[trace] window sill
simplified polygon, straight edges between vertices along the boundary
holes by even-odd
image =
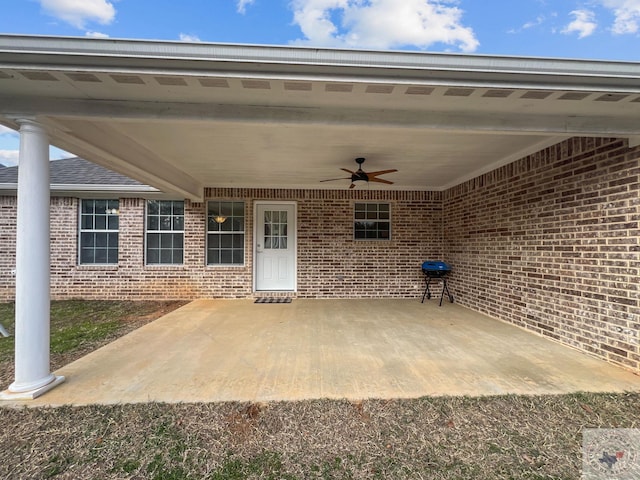
[[[208,269],[243,269],[247,267],[247,265],[245,264],[207,264],[205,267]]]
[[[119,264],[82,264],[75,267],[79,270],[88,271],[115,271],[119,269]]]
[[[179,264],[174,265],[170,264],[152,264],[150,265],[148,264],[143,266],[145,269],[156,270],[185,270],[188,268],[183,264]]]
[[[390,242],[393,240],[391,239],[376,239],[370,238],[372,239],[366,239],[354,238],[353,241],[356,242]]]

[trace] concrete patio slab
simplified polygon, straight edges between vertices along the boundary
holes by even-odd
[[[447,303],[438,308],[436,299],[422,304],[417,300],[327,300],[297,299],[289,304],[255,304],[249,300],[197,300],[60,369],[56,374],[65,376],[68,381],[38,399],[14,404],[42,405],[135,403],[152,401],[171,402],[254,401],[295,400],[317,398],[407,398],[433,395],[553,394],[580,391],[640,391],[639,376],[510,325],[489,318],[455,304]]]

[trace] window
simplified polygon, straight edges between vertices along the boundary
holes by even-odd
[[[281,249],[286,250],[288,247],[288,212],[285,210],[280,211],[276,210],[264,211],[264,248],[275,250]]]
[[[183,263],[184,239],[184,201],[149,200],[147,204],[146,221],[146,265],[178,265]]]
[[[207,212],[207,265],[244,265],[245,238],[245,202],[219,201],[209,201]]]
[[[86,200],[81,200],[80,225],[79,264],[118,264],[119,200]]]
[[[355,203],[354,212],[354,238],[358,240],[390,240],[390,205],[387,203]]]

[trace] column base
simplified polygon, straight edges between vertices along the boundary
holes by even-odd
[[[23,392],[13,392],[6,390],[0,393],[0,401],[30,400],[35,399],[59,385],[65,381],[65,376],[54,376],[53,381],[35,389]]]

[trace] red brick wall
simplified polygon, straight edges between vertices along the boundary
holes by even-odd
[[[15,265],[15,246],[16,228],[17,200],[16,196],[0,196],[0,301],[5,300],[13,299],[15,295],[15,279],[14,275]]]
[[[206,196],[212,199],[236,199],[246,201],[246,265],[238,267],[205,266],[205,203],[185,203],[185,243],[184,266],[144,266],[144,199],[120,199],[119,265],[115,266],[77,266],[78,216],[78,199],[54,197],[51,202],[51,219],[52,298],[140,299],[159,298],[243,298],[253,296],[253,269],[252,256],[254,200],[288,200],[297,202],[298,220],[298,297],[419,297],[422,291],[420,264],[425,258],[440,258],[442,254],[442,200],[439,192],[350,191],[342,190],[327,191],[238,189],[207,189]],[[392,241],[353,241],[353,204],[355,200],[389,202],[392,210]],[[0,236],[0,246],[5,254],[0,261],[3,274],[0,284],[0,300],[12,300],[14,293],[14,278],[4,274],[15,267],[15,197],[1,197],[0,210],[3,227]]]
[[[280,190],[258,189],[206,189],[206,198],[245,199],[247,207],[247,266],[241,270],[241,275],[228,276],[229,294],[245,286],[244,296],[251,296],[252,281],[253,201],[258,200],[297,201],[298,297],[329,298],[392,297],[402,298],[420,296],[422,289],[420,265],[425,258],[440,258],[442,239],[442,201],[440,192],[408,192],[352,190]],[[353,241],[353,204],[357,201],[377,201],[391,203],[392,227],[392,239],[388,241]]]
[[[640,148],[628,149],[626,141],[611,139],[572,139],[442,192],[412,192],[343,190],[206,189],[206,198],[246,200],[246,265],[239,267],[206,267],[205,262],[205,205],[186,202],[185,227],[185,265],[173,267],[148,267],[144,265],[144,199],[120,200],[120,247],[118,267],[77,266],[78,199],[51,198],[52,298],[147,298],[252,297],[253,200],[288,200],[298,202],[298,297],[421,297],[423,285],[419,266],[423,260],[443,258],[454,266],[450,284],[457,302],[472,309],[506,321],[637,371],[639,367],[640,317],[639,295],[640,247]],[[353,241],[352,219],[354,201],[390,202],[392,207],[392,241]],[[0,196],[0,300],[13,300],[14,290],[16,198]]]
[[[55,212],[66,219],[58,225],[52,221],[52,267],[56,274],[52,276],[52,298],[85,298],[108,299],[112,298],[143,299],[191,299],[205,297],[243,297],[251,295],[251,278],[246,268],[222,268],[205,266],[205,208],[203,203],[185,202],[185,235],[184,264],[173,266],[146,266],[144,262],[144,230],[145,200],[134,198],[120,199],[119,262],[117,266],[105,266],[77,265],[77,200],[73,199],[74,207],[66,210],[57,205],[62,202],[66,203],[69,199],[52,198],[52,219]],[[69,235],[64,236],[57,234],[59,230],[70,231]]]
[[[640,318],[639,293],[640,148],[628,149],[626,141],[611,139],[589,139],[575,138],[555,146],[450,189],[443,196],[444,244],[446,260],[454,267],[451,284],[458,302],[475,310],[512,323],[635,370],[639,367]]]
[[[299,297],[337,297],[348,298],[371,297],[416,297],[422,294],[422,282],[420,266],[425,259],[442,257],[442,202],[440,192],[417,192],[317,191],[308,193],[298,204],[298,250],[299,266],[298,271]],[[368,201],[391,202],[391,241],[365,241],[353,239],[353,205],[355,201]]]

